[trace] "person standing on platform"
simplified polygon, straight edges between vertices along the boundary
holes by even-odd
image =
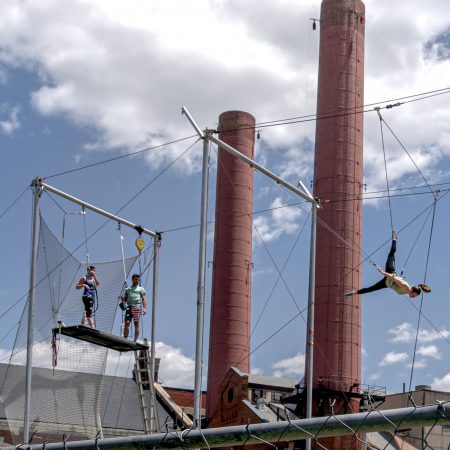
[[[86,276],[82,277],[76,285],[76,289],[80,289],[84,288],[82,299],[85,309],[81,323],[83,325],[85,325],[86,320],[91,328],[95,330],[95,327],[92,315],[95,301],[96,297],[96,287],[99,286],[100,282],[96,275],[96,270],[94,266],[90,265],[87,269],[87,273]]]
[[[133,320],[135,332],[134,335],[134,340],[136,341],[139,335],[140,327],[140,319],[142,314],[145,315],[147,311],[147,301],[145,289],[139,285],[140,277],[138,274],[132,274],[132,286],[126,288],[124,294],[121,298],[127,305],[125,316],[124,330],[123,334],[125,338],[128,338],[131,320]]]

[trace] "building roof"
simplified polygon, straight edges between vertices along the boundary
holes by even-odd
[[[249,387],[260,387],[265,389],[273,387],[277,390],[290,390],[294,389],[298,381],[278,377],[264,376],[252,374],[245,374],[235,367],[231,367],[240,377],[247,376],[248,378]]]
[[[191,389],[176,388],[170,387],[165,387],[165,390],[168,394],[179,407],[184,408],[192,408],[194,404],[194,391]],[[202,392],[201,407],[202,409],[206,408],[206,392],[204,391]]]
[[[267,388],[272,387],[279,389],[291,390],[295,388],[295,385],[299,382],[297,381],[282,378],[256,375],[250,374],[248,380],[250,387],[259,386]]]

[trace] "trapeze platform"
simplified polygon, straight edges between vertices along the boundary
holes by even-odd
[[[123,352],[143,350],[149,350],[149,345],[147,344],[136,342],[132,340],[128,340],[122,337],[103,331],[95,329],[82,325],[77,325],[75,326],[62,326],[53,328],[53,333],[67,336],[118,351]]]

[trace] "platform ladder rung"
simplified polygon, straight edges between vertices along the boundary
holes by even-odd
[[[156,401],[156,394],[150,364],[151,359],[150,358],[149,350],[141,350],[139,351],[135,351],[135,363],[134,367],[136,383],[138,388],[138,393],[143,421],[144,431],[147,434],[158,432],[158,421]],[[148,389],[144,389],[144,386],[148,386]]]

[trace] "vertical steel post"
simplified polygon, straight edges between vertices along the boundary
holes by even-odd
[[[204,326],[205,285],[206,257],[207,223],[208,199],[209,165],[209,140],[206,131],[203,140],[202,184],[201,197],[200,230],[197,295],[197,316],[196,339],[195,374],[194,399],[194,421],[199,429],[201,427],[201,407],[202,385],[203,346]]]
[[[308,303],[307,328],[308,368],[306,380],[307,384],[307,395],[306,418],[312,418],[313,385],[313,362],[314,330],[314,313],[315,291],[315,270],[316,248],[316,236],[317,210],[318,206],[317,203],[311,203],[311,231],[310,254],[309,287]],[[311,439],[307,439],[305,443],[305,450],[311,450]]]
[[[155,355],[156,333],[156,311],[157,301],[158,285],[159,263],[159,251],[161,243],[161,238],[159,234],[154,237],[153,256],[153,275],[152,298],[151,332],[151,349],[150,370],[151,368],[150,377],[150,382],[154,384],[155,368]],[[155,397],[151,400],[154,407],[150,408],[150,424],[155,427],[152,431],[156,432],[158,427],[156,423],[156,416],[154,408],[156,407],[156,398],[155,389],[151,389],[151,394]]]
[[[33,200],[32,238],[29,287],[28,306],[28,323],[27,346],[26,371],[25,401],[24,414],[24,432],[23,439],[24,443],[28,443],[29,439],[30,412],[31,406],[31,393],[32,371],[33,343],[33,330],[34,308],[35,295],[36,273],[37,259],[39,240],[39,202],[42,189],[38,184],[37,177],[32,183],[32,187],[34,195]]]

